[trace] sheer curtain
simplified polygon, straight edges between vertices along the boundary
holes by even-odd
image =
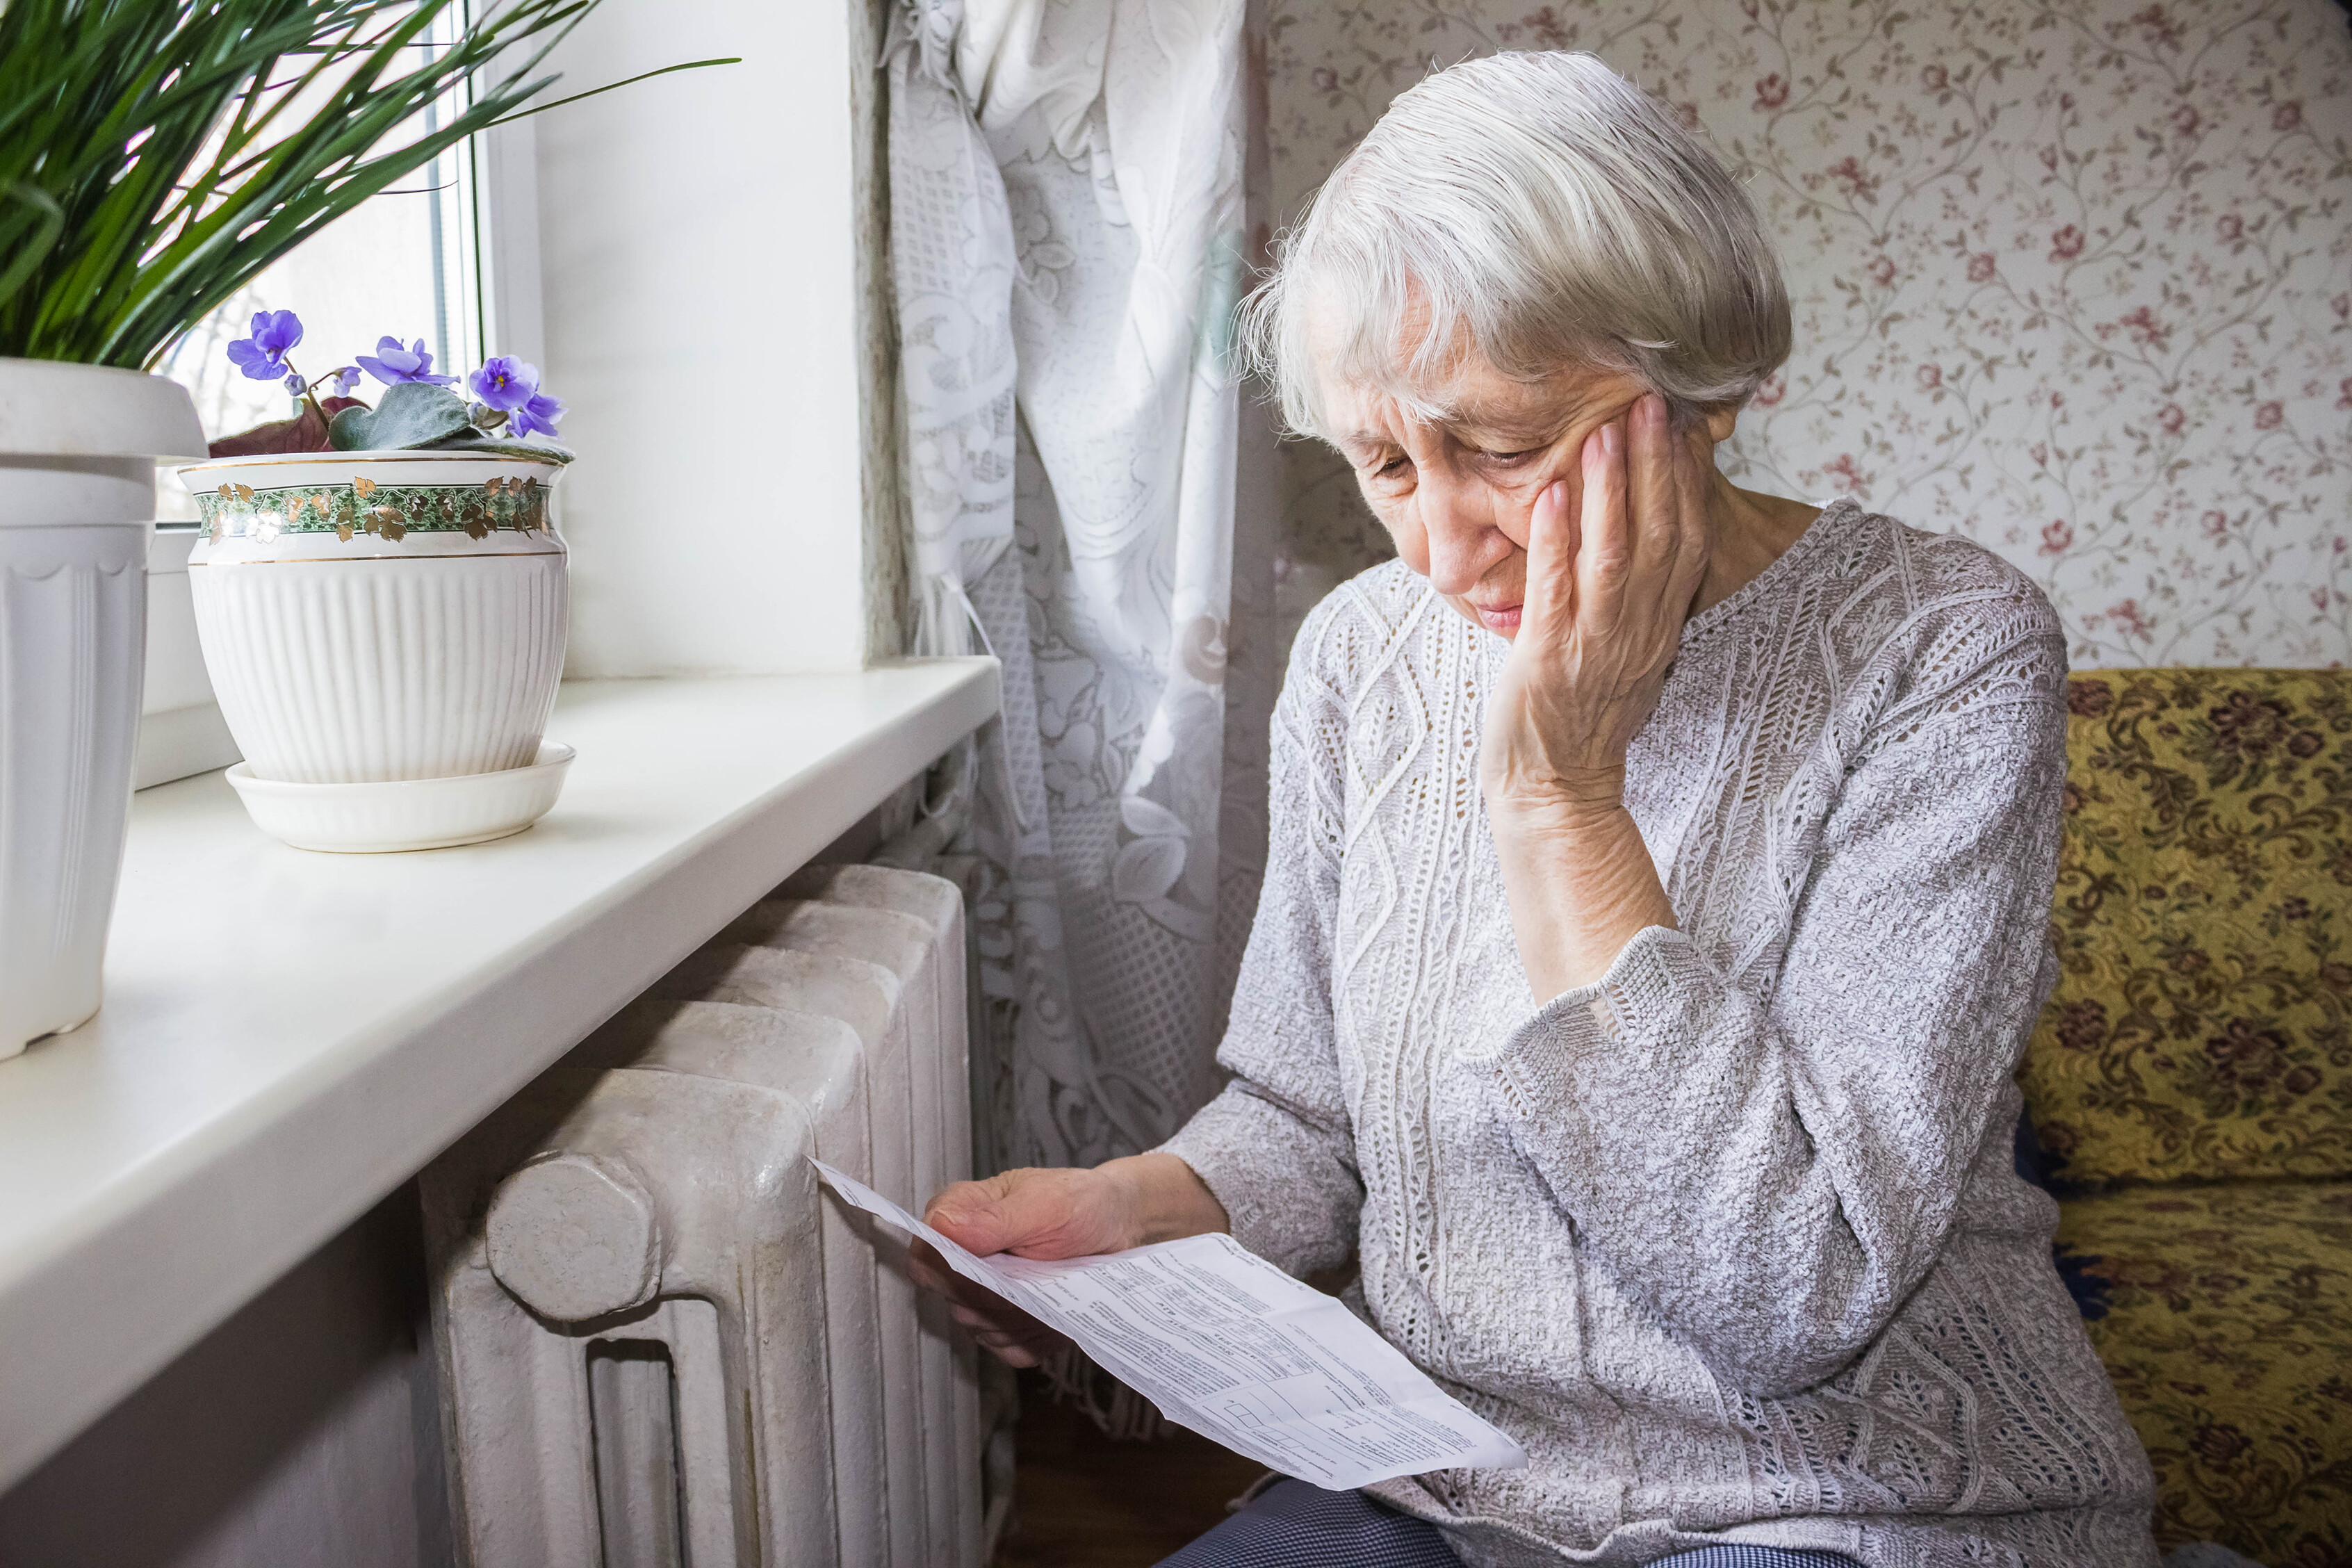
[[[908,0],[888,53],[893,241],[922,652],[992,651],[1004,663],[1004,712],[982,737],[965,843],[992,871],[976,920],[996,1061],[996,1164],[1085,1164],[1152,1146],[1213,1091],[1213,1053],[1263,865],[1263,750],[1272,651],[1254,587],[1271,561],[1270,486],[1236,509],[1238,466],[1269,473],[1262,426],[1228,368],[1229,329],[1252,249],[1244,193],[1249,126],[1241,0]],[[1234,585],[1237,552],[1249,584],[1237,633]]]

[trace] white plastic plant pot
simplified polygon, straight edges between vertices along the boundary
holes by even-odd
[[[121,867],[141,708],[146,625],[146,561],[154,512],[154,462],[204,450],[203,430],[186,391],[163,378],[117,369],[0,357],[0,1058],[16,1055],[31,1039],[83,1024],[100,1009],[104,947]]]
[[[254,779],[300,785],[366,784],[491,773],[533,764],[562,675],[568,613],[567,550],[551,522],[550,490],[562,470],[558,459],[424,451],[362,451],[258,455],[217,459],[178,469],[201,514],[189,572],[199,637],[222,712]]]

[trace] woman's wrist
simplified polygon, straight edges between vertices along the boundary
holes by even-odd
[[[1530,987],[1539,1002],[1600,980],[1628,942],[1649,925],[1674,926],[1675,918],[1637,823],[1624,805],[1572,796],[1515,800],[1489,810],[1515,933]]]
[[[1155,1152],[1110,1161],[1095,1168],[1097,1173],[1111,1183],[1126,1221],[1128,1248],[1230,1229],[1230,1223],[1223,1205],[1191,1165],[1174,1154]]]
[[[1622,804],[1622,790],[1579,789],[1495,790],[1486,794],[1487,813],[1497,842],[1518,847],[1555,846],[1572,852],[1577,847],[1609,843],[1634,826],[1630,813]]]
[[[1574,768],[1516,766],[1507,756],[1488,756],[1482,770],[1481,791],[1492,821],[1520,832],[1575,831],[1610,820],[1622,810],[1626,771],[1622,756]]]

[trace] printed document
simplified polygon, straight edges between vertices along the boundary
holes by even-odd
[[[1001,1296],[1077,1343],[1100,1365],[1154,1403],[1169,1419],[1285,1474],[1335,1491],[1444,1468],[1522,1468],[1527,1459],[1517,1443],[1447,1394],[1339,1300],[1286,1275],[1223,1234],[1199,1236],[1113,1254],[1056,1261],[976,1257],[880,1195],[821,1162],[811,1163],[847,1203],[929,1243],[957,1273]]]

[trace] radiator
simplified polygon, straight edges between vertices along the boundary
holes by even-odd
[[[962,899],[953,884],[918,872],[851,865],[810,869],[742,917],[425,1172],[423,1184],[457,1535],[470,1568],[978,1568],[982,1557],[981,1407],[971,1344],[905,1276],[903,1244],[817,1190],[805,1156],[837,1164],[912,1208],[971,1168]]]

